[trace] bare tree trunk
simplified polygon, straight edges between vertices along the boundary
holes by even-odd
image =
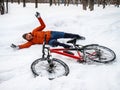
[[[6,0],[6,13],[8,13],[8,0]]]
[[[102,2],[103,6],[103,10],[107,4],[106,5],[106,0],[103,0]]]
[[[88,2],[88,0],[82,0],[83,8],[83,10],[87,10]]]
[[[20,4],[20,0],[18,0],[18,4]]]
[[[13,3],[13,0],[11,0],[11,3]]]
[[[67,6],[69,6],[70,2],[70,0],[67,0]]]
[[[38,0],[35,0],[35,8],[38,8]]]
[[[98,6],[99,7],[101,3],[101,0],[97,0]]]
[[[94,10],[94,0],[89,0],[89,5],[90,11]]]
[[[52,0],[49,0],[50,6],[52,5]]]
[[[80,4],[82,4],[82,0],[78,0],[80,1]]]
[[[60,0],[58,0],[58,5],[60,5]]]
[[[55,5],[57,4],[56,1],[57,0],[53,0]]]
[[[120,0],[116,0],[116,6],[119,7],[120,1]]]
[[[75,0],[75,3],[78,7],[78,0]]]
[[[27,1],[23,0],[23,7],[26,7],[26,2]]]
[[[69,4],[74,4],[74,1],[76,0],[69,0]]]
[[[69,6],[70,0],[65,0],[64,5],[67,6],[65,5]]]
[[[64,0],[64,6],[66,6],[66,0]]]
[[[0,0],[0,12],[2,16],[5,12],[5,9],[4,0]]]
[[[53,4],[57,5],[56,4],[56,0],[49,0],[50,6]]]

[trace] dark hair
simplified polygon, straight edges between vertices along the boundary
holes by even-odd
[[[26,33],[21,36],[25,39],[26,39],[26,35],[29,33]]]

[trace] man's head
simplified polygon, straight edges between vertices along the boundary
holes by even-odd
[[[25,33],[25,35],[24,33],[22,37],[27,40],[29,41],[33,39],[33,37],[31,33]]]

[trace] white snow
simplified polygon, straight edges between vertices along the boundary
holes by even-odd
[[[100,7],[95,6],[95,10],[93,11],[88,11],[90,10],[84,11],[82,10],[82,6],[75,6],[71,5],[68,7],[63,5],[57,6],[51,6],[51,7],[47,4],[39,4],[39,8],[35,9],[33,4],[27,4],[27,7],[25,8],[22,7],[22,4],[19,5],[15,3],[13,4],[9,4],[9,13],[5,15],[0,16],[0,90],[120,90],[120,45],[120,39],[119,41],[120,35],[120,8],[116,8],[113,6],[108,6],[104,9]],[[42,53],[41,54],[42,45],[35,45],[25,49],[19,50],[14,50],[9,46],[13,43],[17,45],[26,42],[21,37],[23,33],[30,32],[36,27],[39,26],[39,22],[37,20],[34,15],[36,11],[40,12],[42,17],[46,24],[46,30],[51,30],[62,31],[72,33],[76,33],[82,35],[86,37],[86,41],[78,41],[77,43],[84,45],[96,43],[110,48],[115,51],[117,57],[115,62],[111,64],[101,64],[103,65],[94,64],[88,65],[90,64],[80,64],[73,59],[66,57],[58,55],[53,55],[53,57],[56,57],[63,60],[70,68],[70,74],[67,76],[61,77],[53,80],[49,80],[45,77],[38,77],[34,78],[30,69],[30,66],[32,62],[36,59],[41,57]],[[67,40],[60,40],[61,42],[65,42]]]

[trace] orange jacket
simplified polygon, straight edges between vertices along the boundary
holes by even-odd
[[[25,48],[27,48],[31,46],[31,45],[38,44],[42,44],[44,40],[44,36],[47,35],[46,39],[47,43],[50,39],[51,37],[51,31],[42,31],[46,26],[42,19],[43,18],[38,18],[38,19],[40,23],[42,25],[34,29],[31,33],[33,35],[33,39],[30,41],[29,41],[26,43],[19,45],[18,45],[20,49]]]

